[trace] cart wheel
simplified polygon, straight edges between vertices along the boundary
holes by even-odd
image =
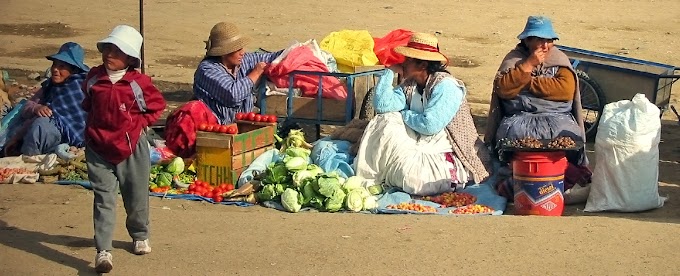
[[[359,119],[371,120],[375,115],[375,110],[373,104],[373,99],[375,95],[375,90],[374,92],[375,87],[371,87],[367,92],[363,100],[360,111],[359,115]]]
[[[585,132],[587,138],[592,139],[595,137],[600,118],[606,102],[603,91],[597,82],[589,77],[587,73],[576,69],[577,77],[579,78],[581,102],[584,121]]]

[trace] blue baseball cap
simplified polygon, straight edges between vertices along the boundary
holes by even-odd
[[[555,32],[553,28],[551,20],[547,17],[541,16],[529,16],[523,32],[519,34],[517,38],[521,40],[532,36],[547,39],[554,39],[556,40],[560,38]]]
[[[85,72],[89,71],[90,68],[84,64],[84,51],[82,47],[78,44],[74,42],[67,42],[60,47],[58,53],[46,57],[47,59],[52,61],[57,60],[64,62],[73,66]]]

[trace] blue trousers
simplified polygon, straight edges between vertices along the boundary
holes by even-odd
[[[45,117],[37,117],[31,124],[23,138],[23,143],[21,147],[21,153],[25,155],[36,155],[50,153],[54,152],[56,148],[61,142],[61,134],[59,130],[52,119]]]

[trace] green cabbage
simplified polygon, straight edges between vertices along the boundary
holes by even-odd
[[[293,174],[292,181],[294,186],[299,189],[303,187],[304,184],[310,179],[314,179],[315,175],[311,172],[307,170],[301,170],[299,171],[298,171]]]
[[[185,165],[183,159],[180,157],[175,157],[165,168],[166,172],[167,172],[173,175],[178,175],[184,171],[184,167]]]
[[[336,189],[334,194],[326,199],[324,203],[325,210],[329,212],[336,212],[342,209],[344,201],[346,195],[342,189],[338,188],[339,189]]]
[[[309,205],[312,198],[319,196],[317,192],[314,190],[314,186],[313,183],[309,182],[304,184],[302,191],[303,199],[302,204],[303,206],[307,206]]]
[[[292,189],[288,188],[282,193],[281,198],[281,203],[285,210],[286,210],[293,213],[299,212],[302,206],[301,205],[299,201],[298,192]]]
[[[364,198],[362,197],[363,195],[360,189],[350,190],[346,197],[345,202],[345,208],[350,211],[357,212],[361,211],[363,208],[363,204]]]
[[[264,186],[263,186],[261,190],[257,193],[258,200],[261,202],[268,201],[275,199],[277,195],[275,185],[273,184],[268,184]]]
[[[343,189],[347,192],[357,189],[362,187],[363,179],[362,177],[356,176],[350,176],[343,184]]]
[[[325,209],[324,203],[325,199],[326,198],[321,195],[316,194],[312,196],[309,202],[309,205],[316,209],[321,210],[319,211],[324,211]]]
[[[267,184],[271,184],[284,183],[289,182],[289,175],[285,165],[283,162],[278,162],[274,163],[270,163],[266,171],[266,177],[262,181]]]
[[[372,210],[378,208],[377,199],[377,197],[373,196],[368,196],[363,199],[363,210]]]
[[[368,191],[373,195],[378,195],[383,193],[383,189],[381,185],[377,184],[378,185],[375,185],[368,187]]]
[[[156,184],[160,187],[167,187],[171,185],[173,176],[169,173],[165,172],[162,172],[158,174],[156,178]]]
[[[308,167],[308,162],[306,158],[298,157],[291,157],[289,160],[285,161],[285,165],[286,169],[290,171],[295,171],[304,170]]]
[[[274,184],[276,195],[280,195],[284,192],[287,187],[283,184]]]
[[[340,177],[338,173],[334,171],[334,172],[325,173],[320,175],[317,180],[318,188],[318,192],[322,195],[326,197],[330,197],[334,194],[336,190],[341,190],[344,179]]]
[[[318,191],[320,194],[326,197],[330,197],[338,191],[342,190],[340,185],[339,185],[337,180],[333,178],[319,178],[317,180],[319,188]]]
[[[315,164],[310,164],[307,166],[307,170],[311,172],[312,174],[316,176],[324,173],[323,169],[317,165]]]
[[[305,159],[305,160],[308,159],[311,153],[312,152],[308,149],[296,147],[290,147],[286,149],[285,154],[286,155],[292,157],[301,157]]]

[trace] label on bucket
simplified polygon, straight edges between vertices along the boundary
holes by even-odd
[[[534,215],[561,216],[564,206],[563,188],[564,184],[563,176],[557,177],[530,177],[532,178],[516,177],[513,178],[514,199],[515,210],[517,214],[526,215]]]

